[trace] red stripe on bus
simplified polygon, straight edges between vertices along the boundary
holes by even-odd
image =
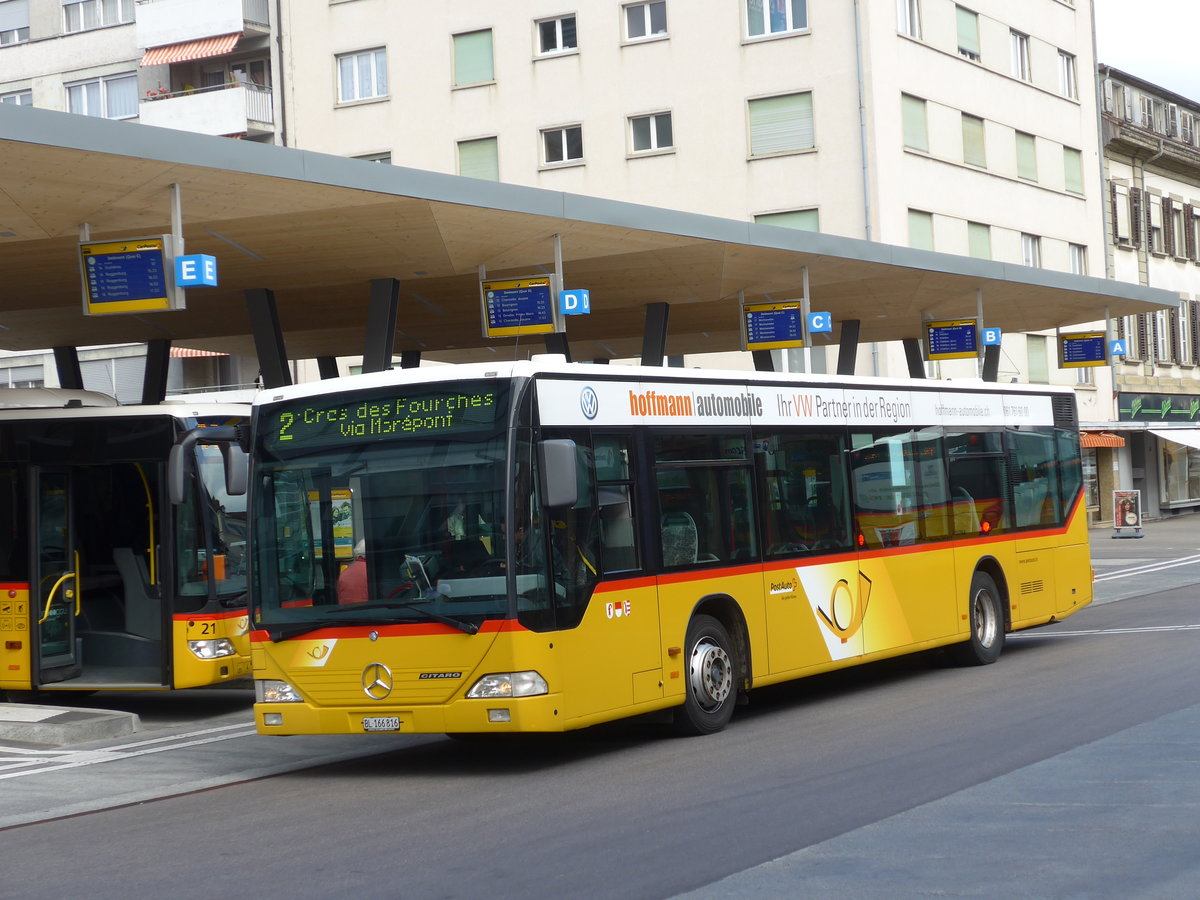
[[[248,610],[244,608],[240,610],[225,611],[210,613],[184,614],[173,614],[173,621],[180,622],[190,622],[207,621],[229,619],[248,616]]]
[[[371,624],[321,627],[292,639],[316,640],[330,638],[360,638],[372,631],[377,632],[380,637],[403,636],[450,635],[463,633],[452,626],[424,622],[420,623],[399,623],[388,625]],[[479,634],[526,631],[525,627],[515,620],[487,620],[480,626]],[[258,629],[251,632],[250,638],[253,643],[271,643],[268,630]]]

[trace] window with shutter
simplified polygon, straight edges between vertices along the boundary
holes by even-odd
[[[902,121],[904,146],[913,149],[928,152],[926,100],[902,93]]]
[[[749,107],[751,156],[761,156],[812,149],[814,144],[812,97],[811,92],[793,94],[750,100]]]
[[[1153,104],[1151,98],[1144,95],[1139,95],[1139,103],[1141,115],[1140,118],[1140,124],[1144,127],[1152,130],[1154,125],[1153,116]]]
[[[494,181],[499,181],[498,160],[498,142],[496,137],[492,137],[458,142],[459,174],[463,176]]]
[[[1078,194],[1083,194],[1083,168],[1081,150],[1063,146],[1064,170],[1064,183],[1067,191]]]
[[[1195,221],[1194,208],[1189,204],[1184,204],[1183,209],[1182,216],[1184,236],[1184,256],[1189,259],[1196,260]]]
[[[1161,203],[1155,195],[1145,192],[1144,197],[1145,230],[1147,249],[1153,252],[1162,252],[1162,236],[1160,224],[1161,208]]]
[[[1173,104],[1168,104],[1166,110],[1165,133],[1170,137],[1176,137],[1179,133],[1179,111],[1177,105]]]
[[[959,54],[974,61],[980,61],[980,46],[977,14],[960,6],[956,6],[957,41]]]
[[[1149,324],[1148,323],[1148,314],[1140,314],[1136,316],[1136,330],[1137,358],[1140,360],[1145,360],[1150,358],[1148,339]]]
[[[985,168],[987,164],[986,156],[984,123],[983,119],[963,113],[961,117],[961,122],[963,146],[963,158],[965,163]]]
[[[1193,144],[1193,127],[1194,121],[1192,113],[1186,112],[1180,112],[1179,126],[1180,124],[1180,138],[1184,143]]]
[[[1142,230],[1141,201],[1141,190],[1130,187],[1129,193],[1130,231],[1131,242],[1134,247],[1140,247]]]
[[[1178,309],[1168,311],[1168,318],[1170,339],[1167,349],[1169,353],[1171,361],[1178,363],[1183,360],[1180,353],[1180,328],[1181,320]]]
[[[1193,364],[1200,365],[1200,302],[1194,301],[1189,301],[1188,329],[1190,334],[1192,355],[1191,360]]]
[[[1163,251],[1170,254],[1175,255],[1175,225],[1173,200],[1168,197],[1163,197],[1161,203],[1161,226],[1163,230]]]
[[[491,29],[453,35],[454,69],[454,86],[460,86],[474,84],[490,83],[494,81],[493,50],[492,34]]]

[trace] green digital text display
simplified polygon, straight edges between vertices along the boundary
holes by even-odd
[[[499,385],[484,383],[434,389],[424,386],[411,390],[395,388],[350,397],[344,394],[311,398],[270,408],[259,422],[263,445],[269,450],[284,452],[311,445],[331,445],[355,443],[379,439],[437,437],[467,432],[493,429],[502,417],[506,403],[506,392]]]

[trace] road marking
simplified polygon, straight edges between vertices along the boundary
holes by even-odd
[[[79,751],[62,750],[32,751],[28,749],[0,746],[0,753],[20,754],[6,758],[0,757],[0,780],[8,779],[127,759],[249,736],[255,733],[254,723],[240,723],[235,725],[220,726],[134,742],[117,748]]]
[[[1019,632],[1008,635],[1008,639],[1035,637],[1056,637],[1106,635],[1115,635],[1171,632],[1200,630],[1200,624],[1161,626],[1147,626],[1143,627],[1065,631],[1052,630],[1044,631],[1039,629]]]
[[[1200,555],[1191,556],[1144,565],[1096,576],[1094,582],[1100,582],[1141,575],[1200,562]]]

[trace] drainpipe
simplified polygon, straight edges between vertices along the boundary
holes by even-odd
[[[282,15],[282,0],[276,0],[275,7],[275,21],[274,26],[275,34],[277,71],[279,80],[278,91],[279,131],[280,145],[285,146],[289,145],[287,130],[287,100],[284,88],[284,67]]]
[[[872,214],[870,194],[870,182],[867,127],[866,118],[860,0],[854,0],[855,63],[856,67],[858,102],[863,203],[865,228],[864,233],[865,239],[869,241],[873,239],[872,230]]]

